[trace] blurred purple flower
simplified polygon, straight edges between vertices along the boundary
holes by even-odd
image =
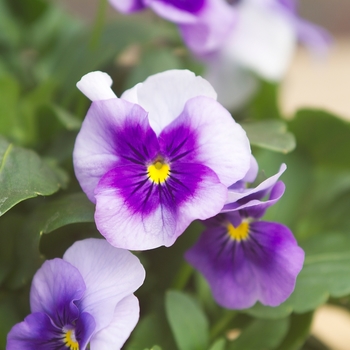
[[[241,181],[230,188],[230,198],[222,213],[204,222],[207,227],[195,245],[185,253],[186,260],[204,275],[210,285],[214,298],[221,306],[232,309],[241,309],[251,307],[258,301],[265,305],[276,306],[280,304],[288,298],[294,289],[297,276],[302,267],[304,259],[304,252],[298,245],[291,231],[284,225],[277,223],[260,221],[267,208],[275,203],[283,195],[285,187],[282,181],[276,181],[286,168],[283,164],[279,173],[263,182],[256,188],[246,189]],[[260,200],[269,193],[269,199],[265,202]],[[248,176],[254,177],[256,167]]]
[[[75,172],[81,186],[91,201],[96,202],[95,220],[98,229],[112,245],[133,250],[151,249],[162,245],[171,246],[193,220],[210,218],[220,212],[227,198],[227,187],[241,179],[249,169],[250,151],[249,142],[243,129],[233,120],[231,116],[216,100],[216,93],[208,82],[188,71],[173,70],[151,76],[144,82],[125,92],[119,100],[110,89],[112,81],[106,73],[94,72],[84,76],[77,87],[93,101],[77,138],[73,155]]]
[[[139,307],[138,300],[132,293],[142,285],[145,275],[145,271],[137,258],[128,251],[112,247],[103,239],[88,239],[76,243],[67,250],[62,259],[55,259],[46,261],[34,276],[31,288],[30,297],[31,314],[22,322],[14,326],[8,334],[6,350],[39,350],[58,349],[85,350],[90,342],[90,350],[99,350],[120,349],[137,323],[139,316]]]

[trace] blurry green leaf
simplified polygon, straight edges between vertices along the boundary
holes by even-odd
[[[57,118],[67,130],[80,130],[81,125],[82,121],[68,111],[56,105],[52,104],[50,107],[52,111],[55,115]]]
[[[300,314],[301,315],[296,314],[292,314],[290,320],[290,327],[287,335],[283,341],[278,348],[278,350],[297,350],[301,348],[309,334],[311,324],[313,317],[313,312],[308,312],[310,313]]]
[[[126,346],[126,350],[138,350],[143,349],[147,346],[151,347],[154,343],[160,344],[162,349],[173,349],[175,346],[172,341],[170,331],[167,326],[166,320],[164,319],[160,313],[153,313],[148,315],[147,315],[140,320],[135,329],[132,333],[131,337]]]
[[[218,339],[210,348],[210,350],[224,350],[226,345],[226,340],[222,338],[220,339]]]
[[[39,243],[41,235],[45,233],[49,233],[63,226],[75,223],[93,222],[94,206],[86,197],[83,193],[66,195],[54,200],[48,201],[44,204],[36,208],[34,212],[28,217],[23,217],[23,227],[17,236],[16,258],[17,264],[7,284],[12,289],[18,288],[27,283],[42,261],[42,258],[39,253]]]
[[[6,3],[4,0],[0,1],[0,49],[3,44],[7,46],[15,46],[18,44],[20,37],[20,28],[10,12]]]
[[[296,144],[294,135],[287,131],[287,126],[285,122],[278,120],[265,120],[265,121],[250,123],[243,123],[241,124],[244,129],[247,133],[247,135],[251,144],[257,146],[271,150],[279,152],[286,153],[290,152],[294,149]]]
[[[264,306],[258,304],[250,309],[243,311],[253,316],[264,318],[277,318],[288,315],[292,312],[303,313],[313,310],[327,301],[331,297],[338,298],[350,294],[350,238],[346,231],[345,234],[333,232],[328,233],[310,238],[301,245],[305,251],[306,255],[304,266],[297,279],[296,287],[290,298],[279,306],[275,308]]]
[[[194,299],[183,293],[175,291],[169,291],[166,295],[166,299],[165,303],[166,307],[166,312],[169,323],[174,335],[179,350],[202,350],[208,348],[208,322],[204,313]]]
[[[247,349],[251,350],[274,349],[279,345],[287,333],[289,325],[289,321],[288,317],[283,319],[275,320],[254,320],[244,329],[239,337],[231,343],[229,343],[228,350],[238,350]]]
[[[57,176],[43,160],[33,151],[15,146],[0,138],[0,157],[1,161],[0,170],[0,216],[18,203],[26,199],[38,196],[38,195],[45,196],[50,195],[58,191],[62,185]]]
[[[44,0],[6,0],[11,9],[14,14],[21,20],[26,24],[32,23],[37,19],[44,13],[47,8],[49,3]]]
[[[21,317],[18,312],[16,306],[16,299],[11,296],[1,296],[0,299],[0,349],[5,349],[7,334],[9,332],[13,325],[21,321],[22,321]]]
[[[297,149],[309,156],[312,160],[318,164],[329,167],[350,169],[350,123],[340,119],[333,115],[324,111],[316,110],[300,110],[289,124],[289,129],[296,135],[297,141]]]

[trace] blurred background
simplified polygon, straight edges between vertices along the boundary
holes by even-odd
[[[322,59],[311,56],[305,48],[299,48],[287,75],[284,80],[280,93],[280,107],[286,117],[293,115],[296,110],[302,107],[310,107],[321,108],[350,119],[350,6],[350,0],[301,0],[299,13],[305,18],[326,28],[333,36],[334,42],[327,57]],[[99,0],[54,0],[66,9],[83,20],[91,22],[95,15]],[[108,12],[110,18],[115,18],[121,15],[111,8]],[[334,86],[338,88],[329,88]]]

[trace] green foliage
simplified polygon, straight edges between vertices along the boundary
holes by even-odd
[[[175,291],[169,291],[166,295],[166,309],[167,317],[179,350],[197,350],[206,349],[208,345],[208,340],[207,336],[208,332],[208,322],[205,315],[195,300],[186,294]]]

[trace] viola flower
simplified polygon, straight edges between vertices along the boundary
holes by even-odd
[[[84,76],[76,86],[93,101],[77,137],[73,155],[75,172],[81,186],[91,201],[96,203],[95,221],[98,229],[113,246],[134,250],[151,249],[162,245],[170,246],[194,219],[204,220],[219,213],[226,201],[229,186],[244,177],[250,162],[250,147],[245,132],[216,100],[216,93],[208,82],[188,71],[173,70],[151,76],[144,82],[125,92],[120,99],[116,97],[110,88],[112,81],[106,73],[94,72]]]
[[[189,1],[185,0],[109,0],[110,4],[122,13],[127,14],[142,10],[147,7],[151,9],[161,17],[178,25],[180,31],[186,43],[193,51],[194,47],[200,47],[203,53],[218,49],[222,45],[234,24],[236,20],[235,10],[225,1],[221,0],[193,0]]]
[[[284,194],[285,185],[277,179],[285,169],[284,164],[278,173],[253,189],[243,189],[240,183],[231,189],[231,201],[235,198],[237,202],[232,202],[226,205],[222,213],[204,222],[206,228],[195,245],[186,252],[185,256],[187,261],[197,269],[207,280],[217,303],[226,308],[233,309],[249,308],[259,301],[264,305],[277,306],[287,299],[294,289],[297,276],[302,267],[304,259],[304,252],[298,245],[291,231],[285,226],[279,223],[260,221],[267,208],[275,203]],[[265,202],[260,200],[269,192],[269,199]]]
[[[94,350],[120,349],[137,323],[139,316],[139,307],[138,300],[132,293],[142,285],[145,276],[145,272],[138,259],[128,251],[112,247],[104,239],[87,239],[76,243],[67,250],[62,259],[55,259],[46,261],[34,276],[30,293],[31,314],[22,322],[15,325],[8,334],[6,350],[39,350],[58,349],[83,350],[87,348]]]

